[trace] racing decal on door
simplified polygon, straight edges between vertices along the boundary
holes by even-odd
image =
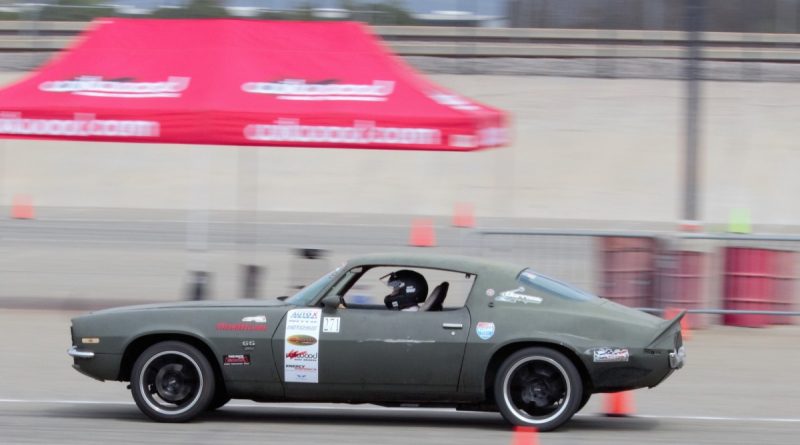
[[[328,333],[340,333],[340,317],[324,317],[323,322],[323,332]]]
[[[285,338],[284,359],[285,382],[318,383],[318,374],[319,338],[321,323],[321,309],[315,308],[291,309],[287,315]]]

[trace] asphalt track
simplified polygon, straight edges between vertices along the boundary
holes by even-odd
[[[238,400],[189,424],[156,424],[139,413],[123,383],[94,381],[73,371],[65,351],[69,345],[69,319],[76,312],[13,310],[0,310],[0,333],[3,339],[0,386],[0,444],[170,443],[215,444],[250,443],[275,444],[513,444],[513,431],[497,414],[418,409],[387,409],[368,406],[256,404]],[[601,415],[603,398],[595,396],[583,411],[560,431],[539,435],[539,444],[645,444],[796,444],[800,428],[800,386],[796,384],[796,370],[800,368],[800,353],[795,346],[800,334],[799,327],[775,327],[761,330],[720,327],[694,333],[688,344],[688,365],[658,388],[634,392],[634,416],[612,419]]]

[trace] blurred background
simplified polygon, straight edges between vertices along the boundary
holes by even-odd
[[[35,304],[77,307],[128,302],[185,299],[270,298],[291,293],[330,267],[357,253],[409,249],[487,256],[518,261],[596,293],[636,307],[659,309],[674,306],[713,311],[693,318],[697,325],[723,322],[760,325],[791,322],[792,317],[722,316],[713,310],[793,311],[795,305],[800,209],[795,196],[800,189],[797,126],[800,86],[800,0],[499,0],[359,1],[223,0],[1,1],[0,7],[0,80],[5,86],[26,75],[65,47],[96,17],[230,17],[285,20],[353,20],[366,22],[396,53],[434,81],[454,91],[510,113],[513,143],[503,148],[467,153],[150,145],[5,140],[0,145],[0,299],[9,307]]]
[[[69,318],[85,310],[133,303],[184,300],[270,299],[290,294],[353,255],[385,251],[455,253],[515,261],[618,302],[670,317],[676,308],[693,309],[686,331],[689,364],[655,391],[639,391],[625,411],[636,416],[610,419],[585,414],[609,411],[598,396],[562,432],[542,436],[542,443],[796,443],[798,422],[797,341],[798,255],[800,248],[800,140],[797,136],[800,101],[800,0],[76,0],[4,1],[0,1],[0,85],[7,86],[31,73],[72,42],[97,17],[231,17],[282,20],[353,20],[367,23],[389,48],[431,80],[453,91],[509,113],[512,143],[502,148],[465,153],[0,140],[0,330],[6,340],[0,384],[0,427],[3,443],[216,443],[234,440],[311,443],[397,443],[522,444],[496,414],[329,406],[263,406],[238,401],[197,423],[181,425],[152,424],[140,415],[120,384],[101,385],[69,369]]]

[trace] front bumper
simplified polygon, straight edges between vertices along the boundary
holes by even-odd
[[[73,345],[67,352],[71,357],[75,358],[86,359],[91,359],[95,357],[95,353],[90,351],[82,351],[78,350],[77,346]]]
[[[118,380],[122,357],[121,354],[113,354],[91,351],[81,350],[76,346],[72,346],[67,352],[69,356],[73,359],[73,368],[82,374],[101,381],[110,380]]]

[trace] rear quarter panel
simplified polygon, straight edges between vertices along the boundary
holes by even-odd
[[[497,301],[495,297],[504,291],[516,289],[520,286],[515,277],[499,274],[491,274],[478,278],[468,303],[473,322],[468,339],[460,383],[462,392],[485,395],[487,385],[492,385],[486,379],[493,356],[510,345],[537,344],[569,351],[590,378],[599,375],[590,350],[599,347],[620,347],[640,351],[654,336],[660,319],[640,312],[632,313],[627,308],[621,309],[604,300],[577,301],[530,290],[530,294],[542,298],[540,303],[511,303]],[[490,338],[481,338],[476,329],[481,324],[492,324],[494,333]],[[602,363],[600,367],[609,367]]]

